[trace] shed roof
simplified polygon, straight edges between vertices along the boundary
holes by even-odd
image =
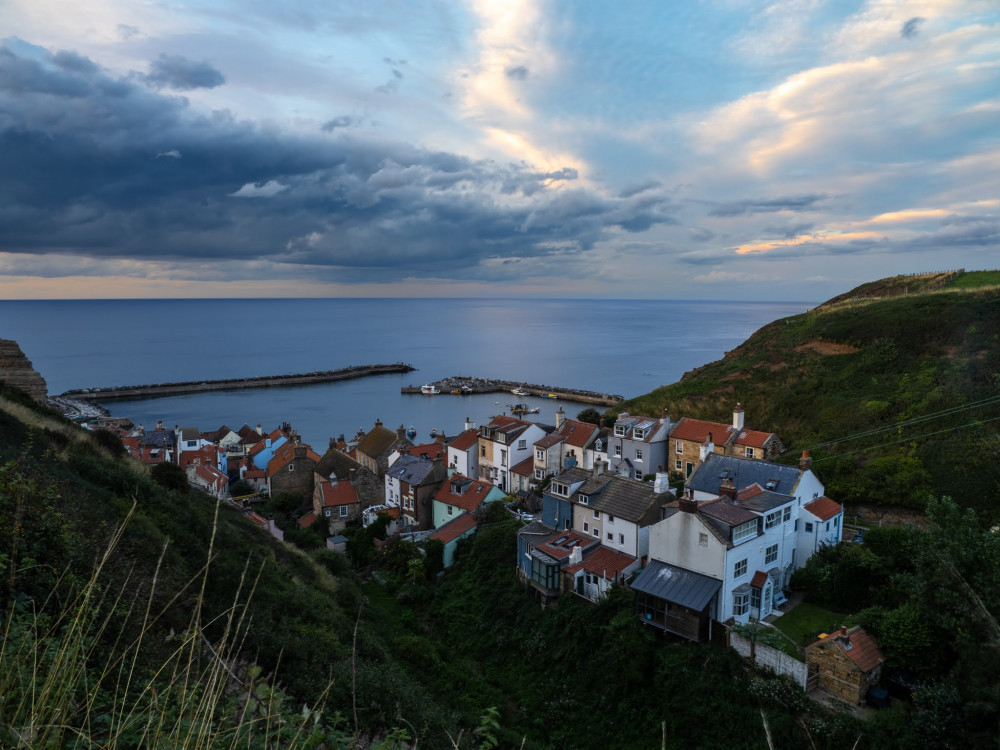
[[[703,611],[722,586],[722,581],[683,568],[658,561],[652,560],[631,585],[632,590],[639,591],[691,609],[699,612]]]

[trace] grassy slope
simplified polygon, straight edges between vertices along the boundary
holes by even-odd
[[[932,418],[909,427],[849,441],[847,437],[1000,395],[1000,294],[997,271],[962,274],[930,292],[921,287],[941,283],[937,277],[899,277],[869,284],[808,312],[769,324],[722,359],[686,374],[681,381],[624,403],[621,408],[637,413],[657,413],[666,407],[671,414],[728,422],[734,403],[743,403],[750,427],[778,432],[793,456],[810,447],[818,471],[833,496],[848,503],[898,504],[919,507],[928,493],[950,496],[984,513],[994,513],[991,500],[1000,488],[997,466],[998,424],[1000,409],[997,404]],[[982,423],[967,428],[952,429],[978,420]],[[897,294],[872,298],[870,294]]]

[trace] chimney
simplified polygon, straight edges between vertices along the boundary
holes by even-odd
[[[744,411],[740,403],[737,403],[736,407],[734,408],[732,425],[734,430],[741,431],[744,427]]]
[[[597,477],[603,475],[605,470],[605,462],[602,460],[596,460],[594,464],[594,476]]]
[[[336,446],[338,450],[345,450],[347,446],[344,434],[342,432],[337,439]]]
[[[580,563],[582,560],[582,549],[579,545],[575,545],[572,549],[566,565],[574,565]]]
[[[728,498],[730,502],[736,503],[737,491],[731,478],[727,478],[720,487],[718,496]]]
[[[448,468],[447,475],[449,479],[457,473],[457,467],[455,462],[453,461],[451,465]]]
[[[565,422],[565,413],[561,405],[560,405],[556,412],[555,417],[555,426],[556,430],[559,430]]]
[[[799,463],[798,468],[802,471],[810,470],[811,466],[812,460],[808,450],[803,450]]]
[[[840,630],[840,635],[843,636],[847,636],[848,632],[848,631],[847,627],[842,626]]]
[[[446,446],[446,440],[445,435],[443,431],[440,431],[436,437],[436,442],[441,446]]]
[[[701,462],[705,462],[709,456],[714,452],[714,447],[713,434],[709,431],[705,444],[701,445],[699,449],[699,457]]]
[[[381,427],[382,427],[382,423],[380,419],[376,419],[374,425],[376,428]]]
[[[654,493],[661,494],[668,492],[670,488],[669,485],[669,477],[668,473],[664,471],[664,467],[660,464],[655,477],[653,489]]]
[[[669,410],[665,407],[662,414],[662,418],[663,422],[669,424],[670,422],[670,417]]]
[[[303,458],[306,456],[308,448],[304,445],[299,442],[294,442],[294,458]]]
[[[159,430],[163,430],[164,428],[163,421],[161,420],[157,420],[156,425],[156,429]]]
[[[140,423],[138,427],[138,433],[143,436],[145,432],[143,424]]]
[[[577,462],[575,454],[568,453],[564,457],[562,462],[564,470],[572,468],[576,466]]]
[[[694,500],[690,491],[688,493],[681,496],[678,502],[678,507],[681,512],[690,513],[697,513],[698,502]]]
[[[406,430],[403,424],[400,424],[396,431],[397,438],[402,439],[406,438]]]
[[[260,423],[259,422],[256,426],[256,431],[259,435],[263,435],[264,434]]]
[[[465,420],[464,430],[476,429],[476,425],[475,422],[471,421],[468,415]]]

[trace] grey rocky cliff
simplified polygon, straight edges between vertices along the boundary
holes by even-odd
[[[40,403],[44,404],[47,400],[47,385],[44,379],[34,368],[31,362],[23,353],[16,341],[0,339],[0,380],[23,390]]]

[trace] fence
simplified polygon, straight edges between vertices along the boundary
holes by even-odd
[[[766,667],[778,674],[787,675],[803,689],[807,690],[808,670],[807,665],[782,651],[758,642],[754,647],[755,659],[755,665],[759,667]],[[730,646],[745,658],[749,658],[751,651],[751,641],[731,630],[729,631]]]

